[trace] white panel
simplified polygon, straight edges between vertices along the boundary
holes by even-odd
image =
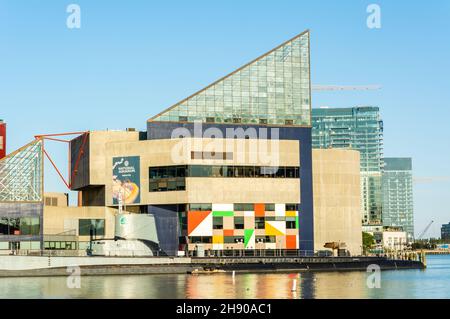
[[[213,244],[213,250],[223,250],[224,245],[222,244]]]
[[[286,208],[285,204],[275,204],[275,216],[277,216],[284,217],[285,215],[285,206]]]
[[[213,236],[213,215],[211,212],[193,231],[189,236]]]
[[[266,243],[265,246],[266,249],[276,249],[276,243]]]
[[[267,223],[276,229],[281,232],[285,235],[286,233],[286,222],[284,221],[267,221]]]
[[[212,204],[212,210],[215,211],[234,211],[234,205],[232,204]]]
[[[253,211],[244,211],[244,217],[253,217],[255,216],[255,212]]]

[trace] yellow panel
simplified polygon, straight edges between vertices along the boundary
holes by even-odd
[[[285,235],[281,231],[274,227],[268,222],[266,222],[265,225],[265,230],[266,236],[281,236]]]
[[[224,237],[222,236],[213,236],[213,244],[223,244],[224,242]]]
[[[286,217],[295,217],[297,216],[297,212],[295,211],[286,211]]]

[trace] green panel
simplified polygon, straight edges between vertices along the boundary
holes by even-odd
[[[213,212],[213,217],[232,217],[234,216],[234,212],[232,211],[213,211],[212,214]]]
[[[299,229],[299,218],[297,215],[296,220],[296,229]]]
[[[192,122],[197,121],[213,123],[301,125],[310,125],[311,104],[310,99],[309,32],[305,31],[279,46],[189,97],[178,103],[154,117],[149,121],[159,121]]]
[[[246,229],[244,232],[244,241],[245,247],[246,249],[252,236],[254,232],[254,229]]]

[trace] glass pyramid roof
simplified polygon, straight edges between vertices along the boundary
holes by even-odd
[[[0,160],[0,202],[33,202],[42,201],[43,195],[43,141],[39,139],[30,143]]]
[[[265,54],[162,112],[149,120],[151,122],[189,122],[200,121],[204,123],[233,123],[310,126],[311,124],[309,31],[305,31]]]

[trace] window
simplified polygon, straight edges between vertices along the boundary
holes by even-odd
[[[286,220],[286,228],[289,229],[296,229],[296,219],[292,217],[287,217]]]
[[[208,244],[212,243],[212,237],[190,237],[190,243],[193,244]]]
[[[234,217],[234,228],[237,229],[244,229],[244,217]]]
[[[213,229],[223,229],[223,217],[213,217]]]
[[[212,174],[212,168],[211,166],[193,165],[189,167],[189,177],[210,177]]]
[[[190,211],[211,211],[212,209],[212,204],[202,204],[192,203],[194,204],[189,204],[188,209]]]
[[[247,177],[255,177],[255,168],[251,166],[249,167],[244,167],[244,176]]]
[[[265,229],[265,218],[263,217],[255,217],[255,229]]]
[[[20,221],[20,231],[21,235],[39,235],[40,233],[40,222],[39,217],[34,217],[32,218],[21,218]]]
[[[254,211],[254,204],[234,204],[234,210],[237,211]]]
[[[299,211],[299,204],[286,204],[286,211]]]
[[[104,236],[105,234],[105,219],[80,219],[79,222],[79,236],[90,236],[91,234],[91,229],[93,237],[98,236]]]
[[[265,204],[265,211],[275,211],[275,204]]]

